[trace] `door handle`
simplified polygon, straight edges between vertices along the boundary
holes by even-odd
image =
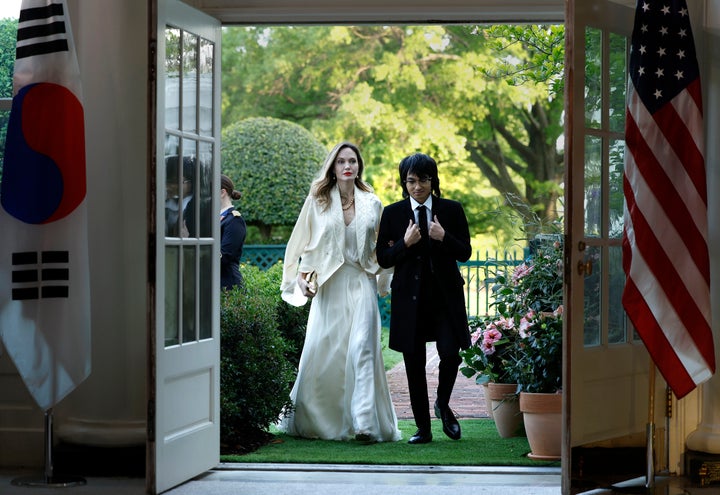
[[[593,268],[592,267],[592,261],[590,260],[586,261],[580,260],[577,265],[578,273],[579,275],[584,276],[588,276],[592,275]]]

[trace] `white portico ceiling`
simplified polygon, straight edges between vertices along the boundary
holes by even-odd
[[[183,0],[189,4],[220,20],[225,24],[263,24],[290,23],[294,24],[388,22],[398,23],[467,22],[562,22],[564,18],[565,1],[561,0],[367,0],[360,2],[353,0]]]

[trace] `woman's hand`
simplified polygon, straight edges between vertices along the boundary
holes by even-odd
[[[307,273],[302,273],[302,272],[298,274],[297,282],[302,294],[306,297],[311,298],[315,296],[317,291],[317,288],[314,283],[310,282],[306,280]]]

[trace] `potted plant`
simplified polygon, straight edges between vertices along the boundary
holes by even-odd
[[[543,460],[560,458],[561,452],[562,370],[563,286],[563,245],[559,236],[544,236],[536,239],[533,252],[526,262],[516,268],[510,280],[501,280],[496,303],[499,313],[507,318],[513,318],[517,325],[519,337],[516,342],[518,348],[512,372],[519,385],[520,395],[520,409],[523,413],[525,429],[532,452],[529,457]]]
[[[498,285],[494,289],[496,296],[495,304],[499,314],[507,319],[512,319],[518,332],[518,338],[514,341],[517,348],[513,354],[516,359],[510,372],[521,386],[521,391],[537,393],[556,393],[562,389],[562,335],[563,313],[563,247],[560,238],[546,236],[537,240],[529,258],[516,268],[509,280],[502,276],[498,276]]]
[[[468,349],[461,352],[465,365],[460,368],[463,375],[475,379],[476,383],[483,385],[487,409],[490,417],[494,419],[499,435],[504,438],[519,435],[522,431],[522,416],[519,409],[518,386],[514,376],[515,363],[517,359],[519,333],[512,318],[500,316],[495,318],[487,317],[470,319],[471,345]]]
[[[492,289],[494,300],[491,306],[497,310],[497,316],[485,318],[471,327],[472,345],[463,354],[465,365],[461,370],[465,376],[474,377],[478,383],[516,383],[519,396],[519,409],[523,415],[523,424],[532,450],[530,457],[540,459],[560,458],[561,433],[562,381],[563,276],[563,245],[561,235],[536,235],[530,243],[530,256],[510,274],[496,272]],[[546,440],[536,438],[536,434],[544,434],[551,442],[550,447],[544,447]]]

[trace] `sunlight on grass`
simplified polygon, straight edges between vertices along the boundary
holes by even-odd
[[[489,419],[460,419],[463,435],[462,440],[452,441],[444,435],[440,421],[433,420],[433,442],[422,445],[408,445],[407,440],[415,431],[414,421],[400,419],[399,424],[403,437],[399,442],[366,445],[353,441],[344,442],[304,439],[293,437],[271,430],[277,436],[273,442],[247,455],[222,455],[220,461],[234,463],[303,463],[401,465],[451,465],[498,466],[559,466],[560,462],[541,462],[526,458],[530,450],[526,437],[501,438],[496,431],[493,421]]]

